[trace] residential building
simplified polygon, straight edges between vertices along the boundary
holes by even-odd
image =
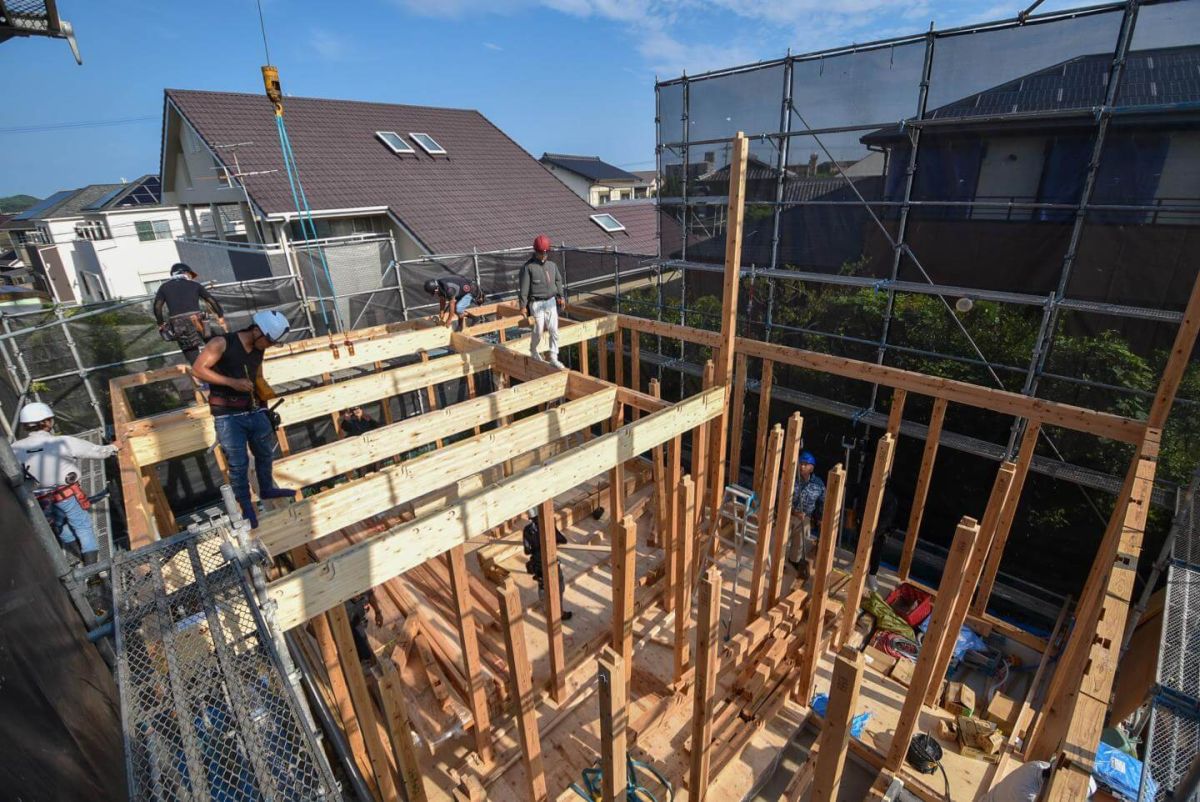
[[[593,206],[598,206],[613,202],[654,197],[657,189],[657,176],[653,171],[637,173],[627,171],[603,161],[598,157],[548,153],[544,153],[540,161],[547,169],[574,192]]]

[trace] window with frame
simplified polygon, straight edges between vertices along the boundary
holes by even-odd
[[[153,221],[136,221],[134,224],[139,241],[143,242],[167,239],[173,239],[169,220],[155,220]]]
[[[607,193],[598,193],[598,204],[606,204],[610,202],[610,194],[606,192]]]

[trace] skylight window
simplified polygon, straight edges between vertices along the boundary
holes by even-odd
[[[401,137],[395,131],[377,131],[376,136],[388,146],[394,153],[401,154],[408,154],[415,153],[415,150]]]
[[[410,132],[410,137],[430,155],[445,155],[447,152],[439,143],[426,133]]]
[[[619,222],[613,215],[605,213],[601,214],[590,215],[590,219],[608,233],[614,233],[626,230],[624,225]]]

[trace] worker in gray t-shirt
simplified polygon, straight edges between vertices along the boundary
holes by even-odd
[[[547,235],[539,235],[534,242],[534,253],[521,268],[519,284],[519,299],[521,306],[533,320],[534,327],[530,345],[531,357],[540,360],[539,345],[544,332],[549,334],[549,362],[557,368],[565,367],[558,359],[559,344],[558,339],[558,311],[565,303],[565,295],[561,273],[556,264],[547,258],[552,243]]]

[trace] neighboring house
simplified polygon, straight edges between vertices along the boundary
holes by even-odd
[[[372,290],[396,286],[396,273],[388,269],[393,260],[530,247],[538,233],[571,247],[625,249],[629,238],[622,229],[604,230],[594,209],[554,178],[534,158],[477,111],[354,101],[285,97],[284,119],[321,248],[306,239],[280,150],[273,106],[261,95],[167,89],[165,95],[161,170],[164,202],[178,207],[188,230],[178,245],[181,257],[208,279],[231,281],[297,274],[310,295],[321,295],[358,296],[338,303],[346,322],[368,325],[373,311],[360,318]],[[201,217],[237,221],[237,233],[203,231]],[[422,302],[419,281],[410,286],[410,304]],[[498,279],[487,290],[508,290]]]
[[[129,183],[99,184],[55,193],[2,225],[20,258],[42,282],[40,288],[60,303],[82,303],[147,294],[165,277],[171,264],[179,259],[173,240],[184,231],[176,211],[160,206],[158,176],[148,175]]]
[[[598,206],[613,202],[654,197],[657,187],[657,180],[654,173],[636,173],[627,171],[603,161],[598,157],[548,153],[544,153],[540,161],[547,169],[574,192],[593,206]]]

